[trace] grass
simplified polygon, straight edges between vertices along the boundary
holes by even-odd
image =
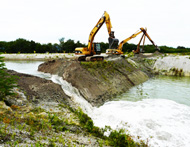
[[[127,61],[123,62],[124,61],[119,62],[109,61],[104,60],[104,61],[87,62],[82,62],[80,63],[82,67],[89,71],[90,74],[93,75],[100,75],[100,76],[102,80],[108,82],[109,84],[109,78],[114,78],[112,77],[116,74],[121,74],[121,71],[125,73],[128,73],[134,71],[134,69],[130,64],[126,64]]]
[[[103,69],[107,68],[105,69],[112,67],[113,67],[114,63],[113,65],[113,62],[104,60],[105,61],[101,61],[89,62],[83,62],[85,61],[81,62],[81,64],[82,66],[87,69],[91,68],[94,69],[100,69],[105,68]]]
[[[1,137],[0,143],[7,144],[14,146],[15,142],[19,143],[23,142],[25,137],[23,136],[27,135],[30,140],[34,140],[35,142],[40,141],[42,140],[38,138],[37,137],[39,133],[43,136],[45,135],[50,136],[56,136],[56,133],[60,132],[64,132],[67,130],[64,119],[59,118],[55,113],[45,112],[48,113],[48,117],[39,115],[39,113],[44,112],[46,111],[39,107],[37,108],[32,109],[30,113],[23,113],[19,112],[19,108],[15,109],[16,110],[12,113],[4,112],[6,113],[0,113],[0,139]],[[39,142],[38,143],[38,147],[39,145],[41,146]],[[14,142],[10,141],[12,140],[16,141]],[[67,124],[70,125],[68,122],[67,120]],[[35,146],[37,145],[36,143]]]
[[[113,130],[109,127],[104,128],[106,129],[101,129],[95,126],[91,118],[86,114],[80,108],[76,110],[64,104],[60,104],[59,107],[64,109],[68,111],[70,117],[69,120],[63,116],[65,112],[61,112],[57,113],[53,112],[48,112],[41,108],[42,107],[37,107],[33,109],[28,113],[23,112],[22,107],[14,106],[11,107],[14,108],[12,113],[8,112],[0,113],[0,144],[11,146],[18,146],[20,143],[31,146],[57,146],[60,144],[67,146],[75,146],[81,142],[71,139],[67,134],[71,132],[75,134],[81,134],[89,136],[93,136],[97,138],[97,143],[101,146],[107,145],[112,146],[125,146],[129,145],[132,147],[142,146],[146,143],[137,143],[133,141],[131,136],[126,134],[125,130],[118,130],[120,131]],[[80,128],[77,131],[77,128],[74,132],[69,129],[69,126]],[[111,132],[109,137],[104,136],[104,133],[109,130]],[[48,115],[38,115],[42,113],[42,112]],[[89,137],[89,143],[91,142]],[[31,140],[29,142],[26,140]]]

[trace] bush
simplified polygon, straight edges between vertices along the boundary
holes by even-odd
[[[124,147],[128,146],[133,147],[137,146],[137,145],[131,137],[131,136],[126,134],[126,132],[122,129],[118,130],[120,131],[113,130],[110,134],[109,136],[110,142],[110,144],[113,146]]]
[[[12,91],[13,88],[16,87],[17,87],[16,82],[16,76],[13,76],[7,73],[7,69],[5,68],[5,64],[3,60],[3,57],[0,57],[0,101],[4,100],[4,98],[8,95],[13,95],[14,93]]]

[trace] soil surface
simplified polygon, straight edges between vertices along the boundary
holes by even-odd
[[[53,83],[52,81],[41,78],[26,74],[18,73],[12,70],[8,70],[8,73],[12,75],[15,75],[19,77],[17,82],[18,86],[24,93],[28,100],[33,103],[38,104],[42,102],[58,102],[67,103],[69,99],[69,96],[66,95],[62,89],[60,85]]]
[[[72,86],[76,87],[85,99],[94,106],[98,106],[111,99],[117,95],[122,93],[126,91],[133,86],[137,85],[144,82],[148,79],[148,75],[136,67],[135,67],[125,59],[121,58],[114,58],[114,59],[101,62],[81,62],[70,59],[61,59],[49,61],[44,63],[39,66],[38,70],[46,73],[55,74],[61,76],[65,80],[72,84]]]

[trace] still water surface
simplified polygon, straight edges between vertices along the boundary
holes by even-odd
[[[165,76],[158,76],[154,78],[153,78],[142,84],[134,87],[132,88],[127,92],[117,97],[115,100],[116,100],[137,101],[145,99],[167,99],[172,100],[178,103],[184,104],[190,106],[190,77],[185,77]]]

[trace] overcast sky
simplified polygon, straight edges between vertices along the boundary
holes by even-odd
[[[112,30],[115,31],[115,36],[121,41],[133,34],[141,27],[147,27],[148,33],[154,42],[159,46],[164,45],[174,47],[181,46],[190,47],[190,0],[114,0],[116,1],[110,0],[0,0],[0,41],[10,41],[15,40],[18,38],[23,38],[29,40],[34,40],[35,42],[46,43],[58,43],[60,38],[64,37],[66,40],[70,39],[87,44],[89,33],[106,10],[110,16],[112,25],[113,26]],[[106,25],[104,24],[95,37],[95,42],[108,42],[108,35]],[[141,34],[134,39],[133,39],[128,42],[138,44]],[[151,44],[147,39],[146,44]]]

